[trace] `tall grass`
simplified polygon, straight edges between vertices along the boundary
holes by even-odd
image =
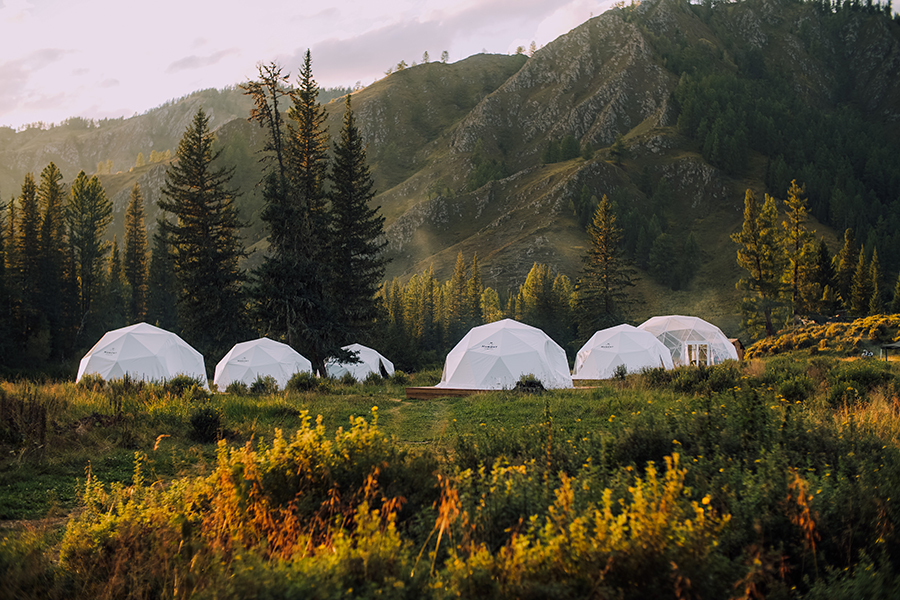
[[[530,394],[504,392],[435,401],[404,401],[401,386],[385,380],[355,384],[332,382],[323,390],[205,397],[130,390],[113,410],[109,389],[14,389],[17,398],[47,403],[50,422],[68,419],[94,405],[113,415],[132,413],[134,440],[129,479],[102,477],[92,469],[79,486],[79,510],[70,518],[61,542],[23,534],[8,535],[0,550],[5,586],[51,596],[114,598],[249,597],[563,597],[678,598],[825,597],[832,588],[842,597],[890,597],[900,586],[900,506],[900,403],[896,365],[796,355],[713,367],[652,370],[588,390]],[[210,408],[221,420],[217,445],[190,443],[190,416]],[[406,444],[393,434],[421,431],[425,418],[435,419],[430,444]],[[32,452],[19,460],[23,470],[46,459]],[[68,433],[52,433],[47,443],[72,443]],[[94,427],[108,433],[125,422]],[[49,557],[59,550],[58,567]]]

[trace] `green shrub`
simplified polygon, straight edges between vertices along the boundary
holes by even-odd
[[[81,389],[98,392],[104,389],[107,384],[101,375],[93,373],[82,375],[82,378],[78,381],[77,386]]]
[[[367,385],[376,386],[381,384],[385,381],[381,374],[373,371],[368,374],[364,382]]]
[[[235,380],[230,383],[226,388],[225,392],[230,395],[237,396],[245,396],[249,395],[250,391],[249,387],[244,382],[239,380]]]
[[[307,371],[303,371],[294,374],[287,383],[286,390],[294,392],[306,392],[316,390],[318,386],[318,381],[314,374]]]
[[[222,433],[221,416],[219,411],[212,407],[206,406],[195,411],[190,418],[190,422],[191,430],[190,435],[191,439],[200,443],[212,443],[216,441],[220,438]]]
[[[395,370],[393,374],[391,375],[390,380],[392,384],[402,386],[410,384],[410,377],[404,372],[400,370]]]
[[[357,381],[355,377],[349,372],[342,375],[339,381],[341,385],[350,386],[356,385]]]
[[[254,381],[250,384],[249,390],[251,393],[259,395],[269,395],[276,394],[279,388],[276,379],[270,375],[263,376],[259,374]]]
[[[209,397],[208,393],[205,389],[204,383],[201,379],[183,374],[179,374],[163,383],[163,389],[170,394],[188,399],[205,399]]]

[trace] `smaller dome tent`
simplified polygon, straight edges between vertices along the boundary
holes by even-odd
[[[146,323],[140,323],[107,332],[81,360],[76,381],[88,374],[96,374],[107,380],[122,378],[126,375],[139,380],[159,382],[169,380],[179,375],[185,375],[199,380],[208,388],[206,372],[203,356],[196,350],[175,334]]]
[[[472,328],[447,355],[441,381],[436,387],[452,389],[471,389],[492,390],[513,388],[523,375],[533,375],[548,389],[573,387],[565,351],[540,329],[509,319],[499,321]]]
[[[215,370],[214,382],[222,391],[235,381],[250,385],[259,377],[272,376],[280,388],[284,389],[292,376],[299,372],[312,372],[312,363],[288,345],[265,337],[236,344],[218,363]]]
[[[358,381],[364,381],[371,372],[386,377],[393,375],[394,371],[394,364],[375,350],[359,344],[352,344],[341,348],[349,351],[358,353],[358,363],[341,363],[331,358],[326,364],[326,371],[329,377],[340,378],[349,373]]]
[[[667,369],[674,368],[670,351],[651,333],[627,324],[623,324],[596,332],[579,351],[576,357],[573,379],[608,379],[613,377],[618,367],[624,365],[628,372],[637,372],[644,368],[652,368],[663,367]]]
[[[675,365],[708,365],[719,364],[729,359],[738,360],[736,349],[719,328],[697,317],[673,315],[652,317],[637,328],[651,333],[670,350]]]

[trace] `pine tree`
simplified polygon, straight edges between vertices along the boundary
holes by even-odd
[[[620,247],[621,235],[608,197],[604,195],[596,209],[593,220],[587,230],[591,240],[591,247],[583,260],[584,265],[582,273],[576,284],[576,288],[579,316],[578,335],[585,340],[597,330],[621,323],[627,300],[627,288],[634,285],[634,272],[624,261]]]
[[[123,266],[124,276],[130,287],[131,292],[128,309],[129,319],[131,323],[143,321],[146,315],[147,277],[148,262],[147,251],[147,240],[144,222],[144,201],[139,184],[135,183],[132,189],[130,198],[125,215],[124,252]]]
[[[88,178],[83,170],[76,177],[73,183],[66,212],[66,218],[74,251],[75,267],[79,284],[79,315],[82,332],[89,323],[89,315],[95,307],[96,296],[105,263],[104,259],[109,249],[109,243],[104,241],[106,230],[113,220],[112,205],[96,176]],[[98,324],[99,318],[91,320]]]
[[[453,273],[447,287],[446,328],[449,336],[447,341],[454,344],[464,335],[466,327],[464,314],[467,297],[467,274],[468,268],[461,250],[457,257]]]
[[[9,364],[13,349],[12,338],[13,329],[10,288],[7,278],[7,251],[7,230],[4,217],[0,213],[0,364]]]
[[[341,318],[353,339],[365,334],[372,326],[376,313],[375,295],[383,279],[386,261],[383,255],[384,241],[384,218],[380,213],[380,207],[370,207],[370,203],[375,194],[372,179],[367,162],[364,142],[356,125],[351,105],[351,95],[348,93],[340,138],[335,145],[330,190],[332,233],[333,296],[340,297]]]
[[[41,221],[37,197],[37,188],[32,173],[25,176],[18,202],[21,212],[15,244],[15,255],[19,258],[15,269],[20,288],[20,308],[18,334],[20,343],[24,344],[35,334],[40,323],[40,289],[38,285],[41,267],[39,233]]]
[[[64,333],[68,325],[64,321],[63,308],[67,300],[63,297],[64,288],[67,239],[65,221],[65,209],[67,202],[67,193],[61,182],[63,175],[52,161],[41,173],[37,195],[41,213],[41,226],[39,235],[40,277],[38,285],[40,296],[39,306],[50,333],[51,352],[58,357],[62,356]]]
[[[244,86],[256,105],[250,117],[267,129],[268,137],[265,148],[273,159],[263,182],[264,208],[260,217],[269,226],[269,252],[255,273],[252,292],[257,320],[267,334],[284,340],[311,361],[314,369],[323,372],[326,357],[348,358],[341,348],[348,333],[341,317],[340,299],[329,293],[333,288],[330,265],[330,225],[326,211],[324,185],[327,168],[327,136],[324,111],[318,102],[318,87],[312,75],[311,58],[308,50],[299,77],[299,90],[285,90],[281,69],[274,65],[259,68],[260,81]],[[291,101],[286,132],[280,127],[278,101],[286,97]]]
[[[552,326],[554,319],[555,304],[553,290],[553,279],[548,266],[535,262],[520,290],[522,301],[522,321],[547,332]]]
[[[779,234],[777,226],[778,214],[774,198],[766,194],[764,204],[760,206],[753,191],[748,189],[745,195],[744,219],[741,232],[732,235],[731,240],[738,244],[737,259],[738,265],[747,271],[749,276],[738,283],[738,288],[745,292],[741,307],[746,328],[754,334],[763,333],[767,337],[774,335],[776,314],[781,305],[783,258],[780,252]]]
[[[870,263],[870,287],[872,291],[868,309],[869,314],[875,315],[884,313],[884,305],[881,290],[881,282],[882,276],[880,264],[878,260],[877,249],[874,249],[872,259]]]
[[[482,311],[482,323],[490,323],[501,320],[503,316],[499,295],[493,288],[488,287],[483,290],[481,299]]]
[[[213,166],[219,153],[213,150],[214,136],[209,130],[209,118],[201,108],[185,131],[178,148],[175,162],[167,170],[159,207],[175,216],[176,222],[164,222],[171,247],[178,284],[178,320],[184,339],[210,360],[225,353],[232,345],[245,337],[247,331],[242,294],[242,276],[237,263],[244,253],[238,233],[240,225],[234,203],[235,192],[228,187],[234,169]]]
[[[898,276],[894,289],[894,296],[892,301],[891,310],[892,314],[896,314],[900,313],[900,273]]]
[[[465,318],[467,329],[483,323],[482,316],[481,298],[483,291],[483,286],[477,253],[474,253],[470,269],[470,275],[466,284],[467,289],[466,296]]]
[[[841,249],[834,258],[836,291],[845,307],[849,309],[851,302],[852,286],[855,272],[858,265],[858,258],[861,251],[856,244],[855,236],[853,230],[849,228],[845,230],[844,239],[844,243]]]
[[[785,250],[786,264],[783,280],[787,287],[790,295],[792,311],[794,315],[808,312],[809,308],[804,301],[804,290],[809,285],[812,257],[813,259],[812,233],[808,231],[806,224],[808,212],[804,190],[793,180],[787,192],[786,206],[787,218],[784,222],[783,246]]]
[[[148,272],[148,288],[146,320],[150,323],[167,330],[176,330],[178,326],[177,311],[176,307],[178,286],[171,249],[168,241],[167,228],[163,223],[158,223],[157,230],[153,237],[154,241]]]
[[[854,273],[851,289],[850,302],[850,309],[855,315],[864,316],[868,314],[869,305],[872,295],[872,283],[869,265],[866,263],[865,251],[860,251],[858,255],[857,267]]]
[[[114,236],[108,261],[105,288],[104,319],[109,329],[120,328],[127,325],[127,288],[122,273],[121,254],[116,234]]]
[[[830,313],[835,309],[834,305],[824,300],[825,289],[828,288],[832,295],[835,285],[835,273],[832,258],[824,239],[820,238],[818,245],[816,247],[813,267],[811,277],[812,284],[810,288],[810,297],[809,302],[815,306],[818,312]]]

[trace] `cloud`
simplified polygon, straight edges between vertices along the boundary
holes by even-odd
[[[166,68],[165,73],[172,74],[182,71],[209,67],[216,64],[226,57],[238,52],[234,48],[220,51],[207,56],[200,56],[194,55],[182,58],[172,63]]]
[[[99,88],[109,88],[116,87],[120,85],[120,81],[115,78],[109,78],[97,84]]]
[[[58,49],[39,49],[19,59],[0,63],[0,80],[3,84],[0,88],[0,115],[14,109],[27,98],[28,83],[37,71],[59,60],[66,53]]]

